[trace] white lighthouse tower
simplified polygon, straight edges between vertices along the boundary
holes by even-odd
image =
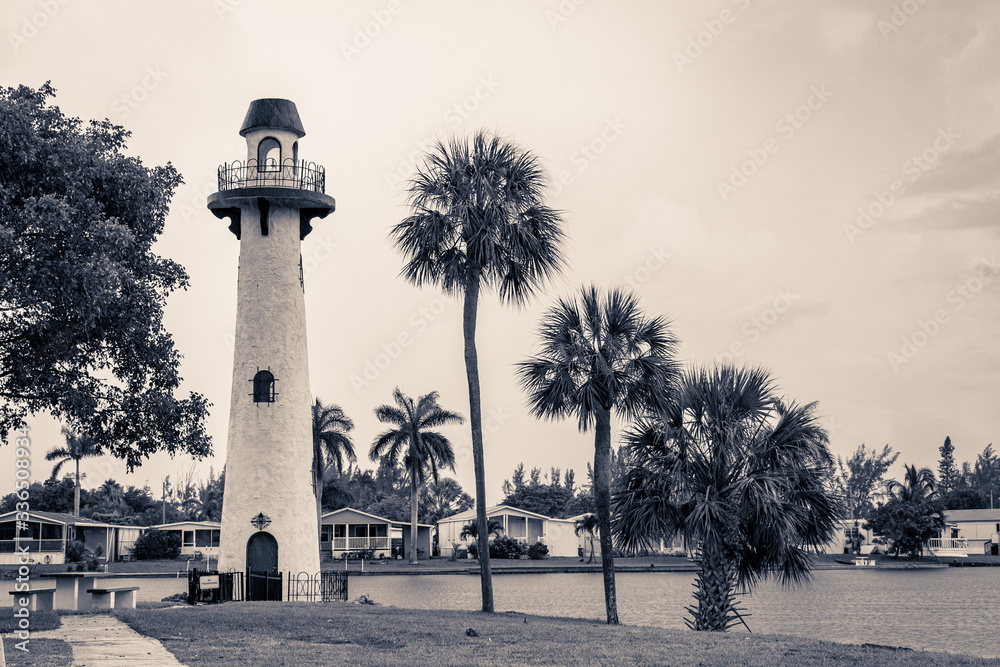
[[[335,209],[335,199],[325,194],[324,168],[298,159],[298,141],[305,133],[294,102],[282,99],[260,99],[252,102],[239,133],[247,139],[247,159],[220,166],[218,191],[208,198],[208,208],[219,218],[229,218],[230,228],[240,243],[236,331],[219,564],[219,569],[319,573],[319,527],[311,473],[313,461],[311,407],[301,250],[301,241],[311,230],[311,219],[325,217]]]

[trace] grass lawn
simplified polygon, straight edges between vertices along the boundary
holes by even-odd
[[[22,640],[10,636],[17,627],[16,619],[9,613],[0,614],[0,631],[3,635],[4,650],[8,667],[33,666],[66,667],[72,664],[70,644],[54,639],[30,639],[28,643],[28,653],[18,650],[14,646]],[[59,624],[59,614],[53,611],[39,611],[30,613],[31,631],[39,631],[57,628]]]
[[[412,610],[344,603],[275,603],[255,602],[179,608],[117,610],[113,613],[141,633],[157,638],[185,664],[226,667],[257,665],[306,667],[335,664],[370,665],[403,664],[484,665],[592,665],[668,664],[673,665],[1000,665],[1000,661],[871,646],[855,646],[776,635],[716,634],[632,626],[611,627],[596,621],[528,616],[520,613],[484,614],[476,612]],[[479,636],[466,636],[471,627]]]

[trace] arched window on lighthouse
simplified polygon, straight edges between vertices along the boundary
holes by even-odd
[[[281,147],[279,142],[270,136],[260,141],[258,148],[257,162],[258,166],[258,171],[275,171],[279,170],[281,163]]]
[[[252,380],[253,384],[253,402],[258,403],[262,402],[269,403],[274,402],[276,394],[275,389],[275,379],[272,373],[268,370],[258,370]]]

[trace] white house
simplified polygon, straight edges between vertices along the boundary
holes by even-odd
[[[859,542],[859,553],[868,555],[880,547],[873,542],[876,537],[871,530],[864,530],[865,519],[844,519],[837,522],[834,534],[826,544],[817,549],[817,553],[830,554],[840,554],[851,553],[856,538]]]
[[[150,528],[168,532],[177,532],[181,538],[181,556],[193,556],[198,552],[207,557],[218,557],[219,550],[221,523],[212,521],[183,521],[156,525]]]
[[[945,557],[991,554],[997,555],[998,535],[1000,531],[1000,509],[975,509],[973,510],[949,510],[944,513],[946,529],[938,538],[930,540],[928,546],[931,552],[938,556]]]
[[[549,556],[578,556],[578,545],[574,522],[569,519],[558,519],[521,509],[501,505],[492,507],[487,510],[488,519],[500,522],[503,528],[503,534],[525,545],[530,545],[540,542],[549,547]],[[474,541],[470,538],[461,539],[462,527],[476,519],[476,512],[474,508],[443,519],[438,522],[439,544],[444,554],[449,545],[460,545],[466,547]]]
[[[28,556],[35,562],[60,564],[66,562],[66,544],[71,541],[78,541],[83,544],[88,555],[104,561],[116,561],[130,555],[135,541],[143,529],[139,527],[110,524],[77,517],[72,514],[30,511],[24,526],[18,531],[16,519],[17,511],[0,515],[0,564],[20,564],[17,548],[27,549]]]
[[[393,539],[398,535],[401,542],[400,547],[404,556],[409,553],[411,525],[408,523],[396,522],[352,508],[344,508],[323,514],[321,522],[320,543],[321,556],[342,559],[346,553],[372,549],[376,558],[388,557],[392,554]],[[423,558],[431,556],[430,524],[417,524],[417,547]]]

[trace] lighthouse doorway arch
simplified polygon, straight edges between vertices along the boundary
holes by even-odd
[[[273,572],[278,570],[278,545],[276,539],[269,533],[261,531],[256,533],[248,540],[246,560],[248,570]]]

